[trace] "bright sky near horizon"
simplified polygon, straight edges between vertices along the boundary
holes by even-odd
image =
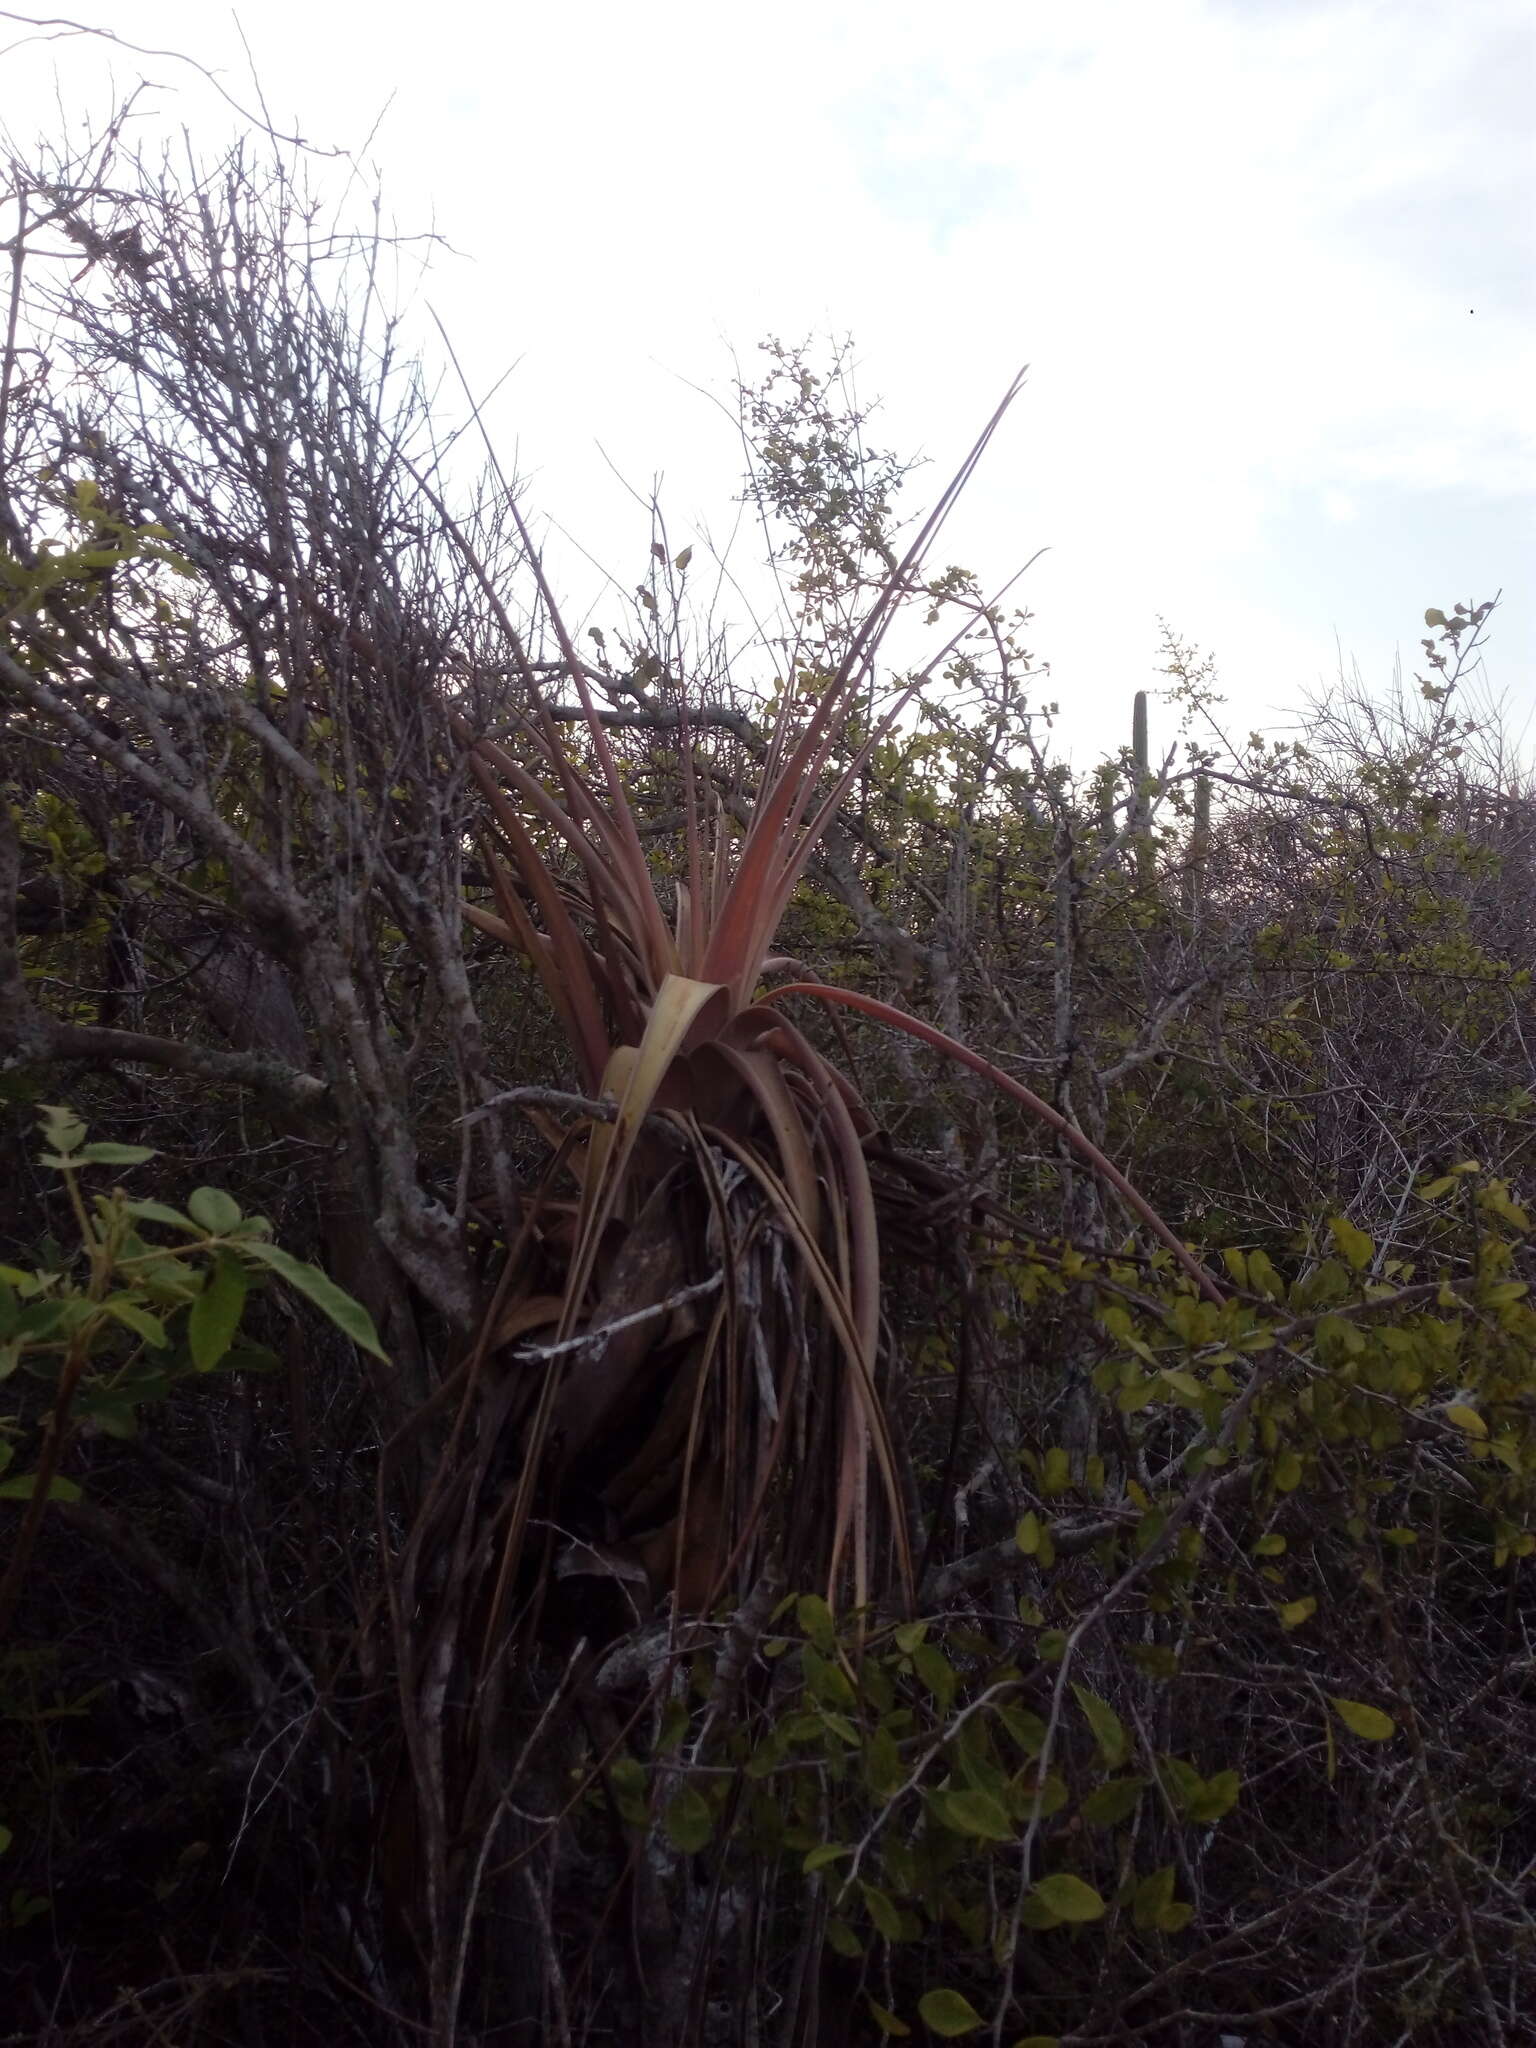
[[[1133,690],[1157,682],[1158,615],[1216,657],[1236,725],[1273,724],[1354,662],[1373,691],[1390,684],[1395,650],[1412,673],[1424,608],[1505,593],[1487,667],[1519,720],[1536,711],[1536,12],[1523,0],[1096,0],[918,8],[901,0],[666,7],[268,0],[241,20],[274,123],[367,154],[402,230],[434,224],[450,244],[424,285],[480,389],[517,363],[490,416],[536,510],[572,533],[630,590],[644,570],[649,527],[613,469],[645,493],[658,476],[673,542],[730,533],[741,454],[719,406],[763,335],[854,334],[863,392],[885,399],[873,439],[933,460],[908,486],[912,506],[943,483],[1021,361],[1029,383],[940,550],[996,585],[1043,546],[1021,589],[1074,753],[1124,738]],[[99,44],[26,41],[13,16],[0,24],[0,117],[17,145],[106,104],[108,69]],[[83,0],[71,18],[194,56],[249,100],[250,73],[232,15],[175,0],[138,13]],[[228,126],[217,99],[180,66],[116,52],[111,75],[155,78],[162,117],[216,143]],[[572,555],[569,587],[589,595],[591,573]]]

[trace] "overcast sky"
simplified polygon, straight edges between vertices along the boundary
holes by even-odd
[[[1020,362],[1029,385],[943,549],[995,582],[1045,546],[1023,587],[1074,753],[1123,736],[1132,690],[1155,681],[1159,614],[1215,655],[1237,719],[1271,722],[1337,673],[1337,644],[1373,687],[1389,683],[1396,648],[1412,670],[1423,608],[1506,593],[1488,669],[1523,717],[1536,706],[1536,13],[1530,0],[1087,0],[998,4],[552,5],[267,0],[241,17],[273,115],[317,141],[359,147],[389,101],[369,150],[401,227],[435,224],[453,245],[426,286],[480,383],[517,361],[493,419],[540,512],[570,529],[630,587],[642,572],[649,531],[607,461],[645,491],[659,474],[674,541],[728,531],[740,457],[728,423],[695,385],[729,398],[732,348],[747,362],[764,333],[853,332],[863,390],[886,400],[877,440],[933,458],[911,491],[939,488]],[[105,69],[80,43],[51,42],[0,58],[0,112],[15,139],[55,126],[54,78],[71,113],[103,101]],[[138,12],[82,0],[73,17],[197,55],[244,97],[250,82],[231,15],[174,0]],[[223,131],[216,100],[169,63],[118,55],[115,75],[163,80],[162,109],[211,139]]]

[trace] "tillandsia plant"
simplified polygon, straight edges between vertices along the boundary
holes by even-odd
[[[791,963],[774,955],[780,926],[814,856],[874,750],[963,636],[893,688],[882,716],[870,716],[880,644],[905,598],[920,595],[926,554],[1020,387],[1015,382],[901,560],[893,557],[832,671],[798,675],[784,688],[751,781],[712,753],[683,693],[669,706],[680,807],[671,864],[648,852],[630,764],[617,757],[588,672],[512,505],[579,711],[556,706],[484,575],[523,690],[511,731],[494,736],[454,719],[486,808],[481,853],[489,898],[465,903],[468,921],[530,962],[568,1037],[580,1093],[515,1088],[472,1114],[526,1110],[551,1150],[543,1183],[502,1220],[506,1256],[472,1355],[442,1392],[459,1409],[398,1562],[392,1597],[405,1702],[416,1913],[436,1918],[426,1947],[451,1976],[433,1990],[440,2025],[457,2003],[464,1951],[453,1929],[471,1917],[512,1760],[500,1750],[510,1642],[575,1632],[561,1579],[607,1577],[627,1607],[610,1608],[607,1635],[666,1599],[677,1617],[748,1608],[771,1586],[819,1587],[831,1609],[860,1615],[889,1598],[910,1612],[915,1599],[916,1496],[883,1394],[891,1362],[882,1344],[882,1232],[923,1227],[933,1170],[893,1149],[851,1078],[793,1020],[793,1001],[854,1008],[969,1067],[1055,1128],[1215,1300],[1216,1285],[1093,1142],[1034,1093],[943,1031],[867,994],[812,980],[764,987]],[[589,1607],[579,1626],[602,1639]]]
[[[1057,1129],[1217,1300],[1215,1285],[1107,1158],[1067,1120],[998,1067],[934,1027],[870,995],[811,980],[764,990],[780,925],[818,845],[875,748],[956,643],[898,686],[885,714],[847,744],[851,715],[869,700],[877,654],[889,623],[1019,387],[1014,384],[906,553],[885,578],[834,671],[783,693],[754,795],[731,808],[690,732],[686,700],[675,705],[682,802],[682,873],[669,885],[649,858],[582,659],[543,586],[568,675],[579,696],[592,770],[577,760],[515,641],[528,699],[516,750],[460,725],[491,819],[483,850],[496,908],[467,905],[470,920],[531,960],[567,1032],[585,1091],[606,1106],[582,1113],[559,1141],[574,1200],[523,1217],[485,1340],[490,1349],[533,1338],[541,1372],[493,1616],[500,1617],[549,1445],[566,1461],[607,1456],[619,1431],[625,1455],[601,1489],[632,1531],[638,1517],[669,1521],[675,1554],[663,1578],[676,1591],[690,1558],[692,1603],[707,1609],[758,1543],[763,1506],[776,1486],[794,1499],[795,1568],[858,1608],[894,1580],[912,1590],[912,1542],[880,1394],[880,1227],[869,1161],[883,1141],[854,1084],[790,1020],[793,998],[853,1008],[966,1064]],[[802,1283],[773,1299],[787,1246]]]

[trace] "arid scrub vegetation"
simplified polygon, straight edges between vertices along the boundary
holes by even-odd
[[[1226,733],[1212,666],[1169,631],[1156,695],[1126,689],[1125,741],[1089,763],[1057,759],[1028,617],[944,557],[943,522],[1009,402],[923,514],[904,463],[874,446],[841,351],[768,343],[738,390],[748,505],[776,580],[780,617],[740,634],[719,567],[655,522],[634,597],[569,628],[514,485],[465,461],[476,418],[409,358],[386,289],[391,248],[305,197],[302,158],[263,137],[214,164],[138,161],[114,131],[94,152],[9,165],[0,415],[0,1557],[0,2039],[12,2042],[797,2047],[909,2038],[1016,2044],[1466,2044],[1536,2041],[1535,1313],[1528,1298],[1536,799],[1478,678],[1493,602],[1429,610],[1416,675],[1385,698],[1341,685],[1279,741]]]

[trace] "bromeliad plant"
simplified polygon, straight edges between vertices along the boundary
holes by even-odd
[[[554,1643],[596,1649],[667,1598],[674,1616],[753,1607],[777,1584],[821,1589],[830,1612],[915,1601],[915,1499],[886,1397],[893,1360],[882,1343],[881,1233],[929,1229],[934,1192],[955,1193],[931,1168],[893,1152],[852,1082],[792,1021],[792,1000],[852,1007],[969,1067],[1043,1120],[1084,1157],[1213,1299],[1217,1287],[1103,1154],[1048,1104],[963,1044],[873,996],[807,980],[764,992],[780,924],[813,857],[872,752],[971,625],[869,717],[880,643],[1016,392],[1014,385],[904,556],[890,568],[834,670],[785,687],[750,787],[712,761],[681,700],[657,719],[675,732],[682,811],[676,876],[648,857],[633,789],[515,506],[511,508],[580,706],[575,746],[467,542],[463,544],[508,639],[524,695],[508,744],[454,718],[487,811],[481,849],[491,900],[465,903],[468,921],[531,963],[568,1038],[583,1094],[563,1100],[531,1087],[475,1109],[493,1116],[520,1102],[551,1149],[543,1181],[502,1212],[505,1258],[477,1343],[434,1405],[453,1416],[390,1582],[405,1758],[391,1835],[406,1848],[396,1906],[422,1939],[437,2035],[451,2039],[490,1858],[550,1707],[547,1672],[528,1697],[536,1735],[511,1748],[516,1673]],[[414,1429],[385,1455],[379,1500],[387,1540],[392,1479],[420,1438]]]
[[[802,696],[783,691],[752,799],[733,816],[690,730],[686,703],[675,708],[682,795],[682,858],[669,915],[584,665],[540,576],[568,675],[579,697],[591,772],[578,761],[513,634],[528,705],[519,723],[526,757],[459,724],[491,821],[483,845],[496,908],[467,904],[466,917],[531,961],[565,1030],[591,1107],[552,1139],[575,1196],[562,1205],[551,1188],[521,1216],[482,1351],[520,1343],[540,1385],[524,1416],[515,1504],[507,1524],[485,1643],[495,1638],[550,1464],[602,1502],[614,1533],[649,1537],[654,1579],[706,1609],[742,1566],[775,1550],[792,1574],[860,1607],[893,1576],[912,1592],[912,1537],[880,1389],[880,1225],[869,1160],[882,1141],[854,1086],[790,1020],[791,998],[852,1007],[970,1066],[1060,1132],[1213,1295],[1214,1286],[1109,1161],[1050,1106],[966,1046],[873,996],[811,981],[762,992],[779,926],[818,846],[872,752],[955,643],[909,680],[857,744],[845,743],[851,715],[868,703],[877,653],[890,622],[1019,387],[1015,383],[851,638],[837,669]],[[772,1498],[794,1505],[769,1541],[762,1516]]]

